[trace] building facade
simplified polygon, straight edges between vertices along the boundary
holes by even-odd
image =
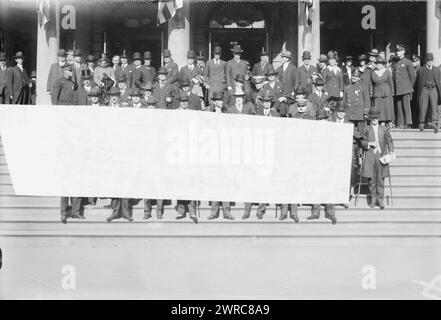
[[[28,71],[37,70],[38,103],[49,103],[49,98],[44,90],[50,63],[56,61],[56,53],[60,47],[67,49],[80,48],[84,56],[90,53],[96,55],[105,52],[111,55],[122,53],[124,49],[129,55],[136,51],[142,52],[148,50],[153,53],[153,66],[161,66],[161,51],[168,47],[172,52],[172,58],[181,66],[186,63],[186,52],[190,49],[204,52],[208,60],[214,45],[220,45],[223,49],[223,60],[232,58],[230,49],[234,43],[239,43],[244,50],[243,58],[251,63],[258,61],[261,49],[266,47],[273,62],[277,64],[280,52],[284,48],[292,52],[294,63],[299,63],[303,50],[310,50],[314,64],[321,53],[336,49],[340,58],[349,55],[356,56],[375,48],[387,56],[398,42],[408,45],[408,53],[423,55],[428,50],[435,54],[437,64],[441,63],[440,25],[439,21],[440,3],[434,0],[420,1],[333,1],[317,0],[309,1],[310,8],[302,1],[196,1],[184,0],[182,11],[184,22],[179,28],[173,23],[157,24],[158,1],[148,0],[141,1],[103,0],[63,0],[51,2],[53,12],[49,23],[42,25],[37,12],[36,0],[9,0],[0,2],[0,50],[7,53],[9,64],[13,64],[13,57],[16,51],[23,51],[27,57],[25,64]]]

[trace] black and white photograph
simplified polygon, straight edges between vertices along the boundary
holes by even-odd
[[[275,318],[276,307],[264,301],[319,300],[441,300],[441,0],[341,1],[337,0],[0,0],[0,300],[141,300],[163,302],[160,319],[243,317]]]

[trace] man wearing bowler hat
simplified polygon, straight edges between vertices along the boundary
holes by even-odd
[[[67,52],[63,49],[60,49],[58,53],[57,52],[58,62],[53,63],[50,68],[47,81],[47,90],[50,94],[52,92],[54,84],[56,81],[64,76],[63,67],[66,63]]]
[[[208,98],[211,99],[213,92],[221,92],[225,91],[226,87],[226,62],[221,59],[222,50],[220,46],[215,46],[213,52],[214,56],[213,59],[209,60],[206,65],[205,70],[204,76],[205,86],[208,91]]]
[[[172,85],[177,89],[178,87],[178,74],[179,72],[178,65],[172,60],[171,55],[171,51],[168,49],[164,49],[163,54],[164,67],[167,72],[166,77],[166,82]]]
[[[269,64],[269,60],[268,51],[264,48],[262,46],[262,50],[260,53],[260,59],[261,61],[253,65],[252,74],[254,76],[264,76],[268,74],[274,70],[274,68],[270,62]]]
[[[153,83],[155,81],[156,75],[156,70],[151,64],[152,59],[152,55],[150,51],[145,51],[143,56],[144,60],[144,64],[142,68],[142,76],[143,84],[149,83]]]
[[[281,55],[282,59],[282,65],[277,69],[279,76],[279,80],[283,83],[282,91],[282,95],[279,99],[280,105],[280,114],[282,117],[286,117],[289,106],[286,97],[291,94],[291,92],[295,91],[298,81],[298,74],[297,69],[291,62],[292,55],[290,51],[282,51]]]
[[[306,88],[307,89],[309,94],[311,94],[313,90],[312,89],[312,75],[317,72],[317,68],[312,65],[311,64],[311,53],[308,51],[304,51],[302,55],[302,59],[303,63],[298,69],[298,76],[297,87],[301,86]]]
[[[29,79],[26,71],[23,66],[24,60],[24,56],[23,52],[19,51],[14,57],[16,65],[7,69],[6,86],[6,91],[7,99],[9,104],[29,104],[30,96],[29,83]]]
[[[121,74],[125,74],[125,75],[129,81],[130,79],[130,75],[129,71],[131,70],[131,66],[129,63],[129,57],[126,52],[126,50],[123,50],[123,54],[122,52],[120,59],[121,60],[120,71]],[[128,85],[129,86],[130,86],[129,82]]]
[[[397,126],[402,129],[410,128],[412,124],[412,118],[410,102],[412,94],[414,90],[413,88],[415,81],[415,75],[412,62],[405,57],[405,47],[400,44],[396,46],[398,59],[392,66],[394,85],[394,100],[397,117]]]
[[[5,104],[7,100],[6,97],[6,83],[7,73],[6,58],[6,54],[2,52],[0,52],[0,104]]]
[[[416,79],[419,105],[419,128],[422,132],[424,130],[426,115],[429,106],[430,106],[431,114],[430,119],[435,127],[435,131],[437,132],[439,128],[437,109],[440,100],[441,84],[441,73],[439,68],[435,66],[433,62],[434,58],[433,53],[427,52],[425,59],[425,65],[418,70]]]
[[[89,69],[84,69],[82,70],[81,71],[81,84],[78,88],[77,95],[77,104],[80,105],[90,105],[91,103],[88,94],[92,89],[92,88],[96,86],[94,82],[92,82],[92,75]]]
[[[201,69],[195,64],[196,54],[194,50],[189,50],[187,54],[187,65],[182,67],[179,73],[178,78],[180,83],[186,82],[190,85],[190,89],[192,89],[195,83],[199,83],[198,76],[203,76],[203,73]]]
[[[128,72],[129,74],[129,86],[132,91],[135,88],[139,88],[142,86],[143,82],[143,74],[142,57],[140,52],[134,52],[132,58],[132,64]]]
[[[226,79],[228,91],[234,88],[234,81],[237,75],[243,76],[245,81],[249,81],[249,75],[247,74],[249,65],[249,63],[241,58],[241,54],[244,53],[239,44],[235,44],[231,50],[233,54],[233,58],[227,62],[226,69]],[[244,85],[247,86],[247,84]]]
[[[393,141],[389,131],[385,126],[379,125],[378,120],[380,113],[379,109],[371,108],[368,113],[368,117],[371,125],[367,126],[363,134],[364,138],[362,142],[362,147],[366,150],[363,168],[362,176],[369,179],[370,196],[368,200],[369,207],[374,208],[377,204],[381,210],[385,208],[383,201],[384,195],[384,179],[390,175],[388,163],[382,163],[379,159],[389,153],[393,159],[394,147]]]

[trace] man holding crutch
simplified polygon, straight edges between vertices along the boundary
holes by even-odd
[[[384,194],[384,179],[390,176],[388,161],[384,161],[387,155],[391,158],[393,158],[394,150],[393,140],[389,131],[386,127],[378,124],[378,119],[380,112],[375,108],[371,108],[368,113],[368,117],[370,121],[370,125],[366,127],[364,134],[365,138],[362,143],[362,147],[366,150],[365,155],[362,175],[369,179],[370,198],[368,202],[370,207],[373,208],[378,205],[382,211],[385,207],[383,202]]]

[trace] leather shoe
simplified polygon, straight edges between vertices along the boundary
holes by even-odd
[[[312,220],[319,219],[319,216],[312,215],[308,217],[307,216],[307,220]]]
[[[245,214],[240,218],[243,220],[245,220],[249,218],[251,216],[249,214]]]
[[[210,220],[217,219],[219,216],[211,214],[207,217],[207,220]]]
[[[337,222],[337,221],[336,217],[331,217],[331,221],[334,226]]]
[[[66,216],[62,216],[61,218],[61,222],[64,224],[68,223],[67,222],[67,217]]]
[[[158,220],[162,220],[163,219],[163,215],[161,214],[157,214],[157,218]]]
[[[179,220],[185,218],[186,216],[186,214],[181,215],[176,216],[175,220],[176,219]]]
[[[382,202],[378,202],[379,207],[382,211],[385,207],[385,206],[383,202],[381,201]]]
[[[151,218],[153,216],[149,213],[145,213],[143,217],[143,220],[146,220]]]
[[[191,220],[196,224],[198,223],[198,218],[195,216],[190,216]]]
[[[111,222],[113,219],[113,217],[111,216],[107,217],[106,220],[107,222]]]
[[[70,216],[73,218],[76,219],[81,219],[81,216],[77,214],[74,214]]]
[[[80,214],[79,219],[85,219],[87,218],[83,215],[81,215]]]
[[[294,223],[299,223],[299,219],[297,215],[290,215],[290,218],[294,220],[296,222]]]
[[[287,215],[281,215],[278,220],[281,221],[285,220],[286,218],[287,220]]]
[[[225,214],[224,219],[233,220],[235,219],[231,214],[230,215],[226,215]]]
[[[256,217],[257,215],[257,219],[262,220],[263,218],[263,214],[257,214]]]
[[[420,123],[419,125],[419,129],[420,131],[424,131],[424,123]]]

